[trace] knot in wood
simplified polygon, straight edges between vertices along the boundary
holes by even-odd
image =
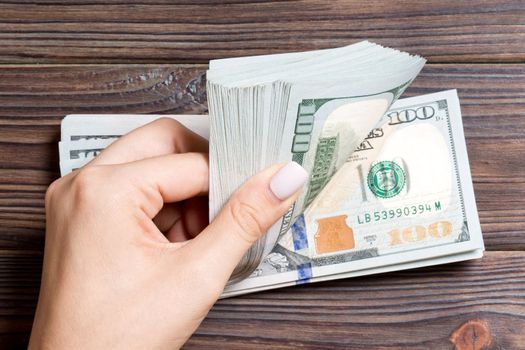
[[[473,319],[464,323],[455,330],[451,335],[450,340],[455,346],[455,350],[481,350],[486,349],[492,344],[492,336],[490,332],[488,324],[486,321],[478,319]]]

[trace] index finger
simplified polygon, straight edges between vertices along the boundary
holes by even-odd
[[[126,163],[148,158],[170,154],[191,152],[208,153],[208,141],[187,128],[179,122],[171,118],[163,117],[136,129],[127,134],[122,136],[103,151],[87,165],[101,165]]]
[[[113,167],[113,176],[118,179],[122,179],[137,189],[141,195],[137,197],[141,208],[151,218],[158,214],[164,204],[181,201],[208,193],[209,179],[208,155],[204,153],[184,153],[182,154],[172,154],[140,160]]]

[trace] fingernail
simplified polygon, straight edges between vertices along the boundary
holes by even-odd
[[[304,184],[308,178],[308,174],[302,166],[295,162],[289,162],[276,173],[273,177],[270,182],[270,188],[274,195],[281,200],[285,200],[299,190]]]

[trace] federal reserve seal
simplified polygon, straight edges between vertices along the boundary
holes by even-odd
[[[382,198],[390,198],[399,194],[405,186],[406,180],[405,172],[403,170],[398,164],[392,161],[381,161],[372,166],[368,174],[367,180],[368,186],[373,194],[377,197]]]

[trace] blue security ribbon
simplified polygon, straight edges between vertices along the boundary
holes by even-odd
[[[292,225],[291,228],[294,246],[295,251],[299,251],[303,249],[308,248],[308,243],[306,229],[305,219],[303,214],[301,214]]]
[[[311,263],[303,263],[305,264],[298,265],[297,268],[298,278],[296,282],[296,284],[302,284],[309,283],[310,279],[312,276],[312,268]]]

